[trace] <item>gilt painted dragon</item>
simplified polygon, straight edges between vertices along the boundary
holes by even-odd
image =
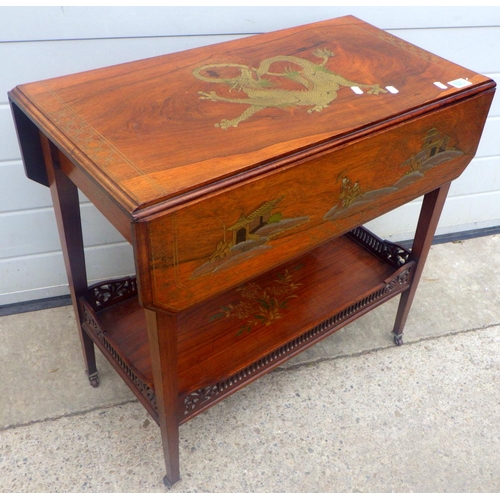
[[[238,117],[233,119],[224,119],[214,125],[223,129],[235,127],[261,110],[272,107],[281,109],[289,107],[308,106],[308,113],[323,111],[337,96],[337,92],[341,86],[365,88],[369,94],[387,93],[379,84],[364,84],[353,82],[329,70],[325,65],[334,53],[327,49],[317,49],[313,54],[322,60],[319,64],[296,56],[276,56],[263,60],[257,69],[245,65],[232,63],[209,64],[198,68],[192,72],[195,77],[205,82],[226,84],[230,87],[229,93],[234,90],[245,93],[248,97],[227,97],[218,95],[215,91],[206,92],[200,91],[200,99],[221,102],[247,104],[248,108]],[[295,90],[273,87],[273,83],[265,76],[271,76],[284,77],[300,84],[303,88]],[[276,63],[292,63],[301,68],[300,71],[289,67],[282,73],[271,72],[271,66]],[[240,70],[239,75],[234,77],[224,77],[218,74],[217,70],[223,68],[236,68]]]

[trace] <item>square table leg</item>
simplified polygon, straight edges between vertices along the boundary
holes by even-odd
[[[81,327],[82,321],[78,298],[83,296],[87,290],[87,279],[78,191],[76,186],[60,168],[58,149],[42,134],[40,134],[46,168],[54,209],[71,296],[83,353],[86,372],[92,386],[97,387],[99,382],[95,356],[94,343]]]
[[[180,479],[179,458],[179,431],[178,408],[177,340],[176,321],[176,316],[145,309],[152,367],[160,428],[166,468],[165,485],[169,488]]]
[[[440,187],[426,194],[424,197],[410,256],[410,260],[415,260],[416,264],[411,285],[401,296],[395,322],[393,331],[394,337],[394,342],[398,345],[403,344],[403,332],[406,322],[419,282],[444,205],[449,188],[451,183],[446,183]]]

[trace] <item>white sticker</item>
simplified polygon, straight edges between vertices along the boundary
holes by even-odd
[[[466,79],[461,78],[448,82],[447,83],[452,86],[456,88],[462,88],[467,86],[472,85],[472,83]]]
[[[363,92],[360,88],[356,86],[352,86],[351,89],[353,92],[359,95],[359,94],[363,94]]]
[[[395,94],[399,92],[395,87],[391,86],[387,86],[385,87],[390,93]]]
[[[434,85],[442,89],[447,89],[448,87],[442,83],[440,82],[434,82]]]

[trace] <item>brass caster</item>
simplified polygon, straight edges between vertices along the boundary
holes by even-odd
[[[167,475],[165,475],[163,479],[163,482],[164,484],[169,490],[176,484],[180,481],[180,478],[177,474],[177,478],[173,480],[173,482],[171,481]]]
[[[96,372],[89,375],[88,376],[89,381],[91,386],[95,388],[97,388],[99,385],[99,376],[98,372]]]

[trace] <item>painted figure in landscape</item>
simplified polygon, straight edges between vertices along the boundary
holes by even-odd
[[[243,212],[235,223],[228,227],[223,224],[223,237],[216,245],[214,252],[209,256],[208,261],[193,272],[191,279],[226,268],[266,250],[270,248],[269,241],[283,232],[301,225],[309,221],[309,217],[285,218],[277,209],[278,205],[285,197],[281,197],[262,204],[254,211],[246,216]]]
[[[337,181],[341,182],[339,200],[324,216],[324,220],[334,220],[342,217],[349,211],[356,207],[360,208],[380,197],[396,191],[421,179],[427,171],[438,165],[449,161],[462,155],[462,151],[449,146],[450,139],[447,135],[441,136],[436,128],[432,128],[426,133],[421,150],[399,165],[404,171],[403,175],[394,185],[374,190],[363,191],[358,181],[354,181],[348,177],[346,171],[340,174]]]

